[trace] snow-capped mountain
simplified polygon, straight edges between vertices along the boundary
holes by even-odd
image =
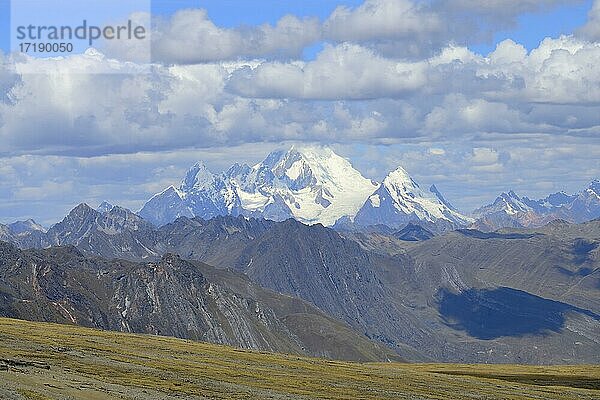
[[[330,227],[340,220],[353,225],[366,226],[381,224],[397,229],[409,222],[437,223],[441,221],[451,227],[463,226],[471,221],[453,208],[433,185],[430,191],[424,191],[401,167],[389,174],[381,185],[364,177],[347,160],[325,147],[293,147],[286,151],[273,151],[261,162],[253,166],[235,164],[222,174],[211,173],[202,162],[193,165],[177,188],[172,186],[152,197],[139,212],[142,217],[159,226],[173,221],[181,216],[209,219],[219,215],[239,215],[264,218],[279,221],[292,218],[309,225],[319,223]]]
[[[457,227],[462,226],[470,222],[469,218],[460,214],[441,195],[434,185],[429,191],[422,190],[419,186],[401,166],[387,176],[379,187],[367,200],[356,215],[355,224],[363,226],[376,225],[385,225],[391,227],[401,227],[412,222],[430,223],[434,224],[439,223]]]
[[[277,220],[292,218],[307,224],[321,223],[325,225],[332,225],[342,216],[354,216],[369,195],[377,189],[377,184],[364,177],[345,159],[334,153],[331,149],[322,147],[293,147],[286,151],[273,151],[261,162],[253,166],[235,164],[222,174],[215,174],[209,171],[203,163],[198,163],[189,170],[178,188],[172,186],[151,198],[138,213],[156,225],[162,225],[182,216],[197,216],[207,219],[220,215],[245,215]]]
[[[494,214],[499,212],[509,215],[516,215],[520,213],[525,213],[533,210],[532,203],[527,197],[522,198],[513,191],[512,190],[507,193],[503,193],[496,198],[494,202],[477,209],[473,213],[473,217],[480,218],[483,216]]]
[[[472,227],[484,230],[493,230],[505,227],[534,227],[541,226],[555,219],[562,219],[571,222],[579,223],[595,219],[600,217],[600,180],[593,180],[588,187],[580,192],[572,195],[562,192],[552,194],[543,199],[533,200],[526,197],[521,197],[512,191],[502,194],[492,203],[475,210],[472,215],[477,219]]]
[[[115,206],[107,201],[103,201],[97,208],[96,211],[98,211],[100,213],[107,213]]]

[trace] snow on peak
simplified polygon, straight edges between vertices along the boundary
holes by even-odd
[[[599,179],[595,179],[589,184],[588,188],[595,192],[598,195],[600,195],[600,181]]]
[[[101,213],[105,213],[110,211],[110,210],[115,206],[107,201],[103,201],[97,208],[96,210]]]
[[[212,174],[201,161],[189,169],[178,190],[180,201],[170,193],[164,192],[153,197],[140,212],[156,224],[167,223],[172,210],[189,210],[194,215],[202,217],[224,214],[255,216],[278,220],[283,220],[291,217],[308,224],[321,223],[325,225],[332,225],[342,216],[354,216],[367,198],[377,189],[377,185],[354,169],[348,160],[338,155],[330,147],[312,146],[294,146],[286,150],[273,151],[261,162],[251,167],[247,165],[235,164],[222,174]],[[165,204],[160,204],[163,198]],[[156,219],[151,214],[157,214]]]
[[[242,207],[251,212],[262,212],[267,207],[277,204],[291,216],[305,223],[321,223],[325,225],[333,225],[341,216],[354,216],[362,204],[377,187],[354,168],[348,160],[336,154],[331,148],[322,146],[293,146],[287,150],[278,150],[271,153],[260,163],[251,168],[243,179],[233,177],[239,184]]]
[[[199,161],[187,171],[186,175],[180,186],[180,191],[189,191],[194,189],[199,190],[205,189],[209,186],[214,183],[215,177],[213,173],[209,171],[203,161]]]
[[[400,166],[393,171],[388,174],[384,180],[383,183],[386,187],[395,191],[411,192],[412,191],[420,191],[420,187],[412,178],[405,169]]]
[[[158,225],[170,222],[178,216],[189,215],[210,218],[217,215],[240,215],[278,220],[293,218],[306,224],[320,223],[327,226],[333,225],[342,218],[353,219],[367,203],[380,214],[379,218],[385,223],[384,213],[391,207],[399,214],[429,221],[443,219],[451,222],[464,221],[464,217],[450,207],[436,194],[422,190],[404,169],[399,167],[388,175],[381,186],[366,178],[352,166],[349,160],[335,153],[331,148],[324,146],[294,146],[286,150],[274,150],[261,162],[251,167],[245,164],[235,164],[221,174],[212,174],[201,161],[190,168],[178,189],[170,188],[154,196],[140,211],[140,215]]]
[[[448,204],[433,185],[431,191],[424,191],[405,169],[399,166],[387,175],[378,189],[363,206],[356,216],[355,223],[365,226],[382,224],[391,227],[400,227],[411,222],[437,223],[441,221],[448,226],[464,226],[470,219],[460,214]]]

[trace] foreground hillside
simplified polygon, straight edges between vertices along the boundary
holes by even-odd
[[[165,254],[159,261],[151,263],[137,263],[83,256],[76,248],[70,246],[36,250],[20,250],[7,243],[0,242],[0,316],[35,321],[73,324],[100,329],[171,336],[251,349],[356,361],[377,361],[400,360],[394,352],[371,341],[342,322],[324,314],[313,306],[299,299],[281,295],[257,286],[240,274],[224,270],[217,270],[205,264],[187,262],[172,254]]]
[[[0,319],[0,399],[167,399],[172,398],[259,399],[480,399],[592,399],[600,397],[600,366],[579,366],[543,367],[437,364],[359,364],[240,350],[228,347],[163,337],[106,332],[73,326]]]

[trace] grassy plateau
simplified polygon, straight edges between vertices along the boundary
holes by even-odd
[[[600,366],[546,366],[360,363],[352,363],[241,350],[229,347],[164,337],[108,332],[67,325],[47,324],[0,318],[0,399],[274,399],[600,399]]]

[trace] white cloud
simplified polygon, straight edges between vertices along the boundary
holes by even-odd
[[[319,39],[320,35],[320,27],[318,19],[314,18],[300,19],[291,15],[283,16],[274,26],[266,24],[254,27],[231,29],[222,28],[215,25],[209,18],[205,9],[188,9],[179,11],[166,21],[159,21],[153,31],[153,58],[158,61],[187,64],[226,60],[234,60],[244,57],[254,57],[269,56],[292,57],[298,56],[307,45]]]
[[[346,6],[338,6],[324,23],[323,30],[326,38],[341,42],[348,41],[356,41],[360,42],[372,40],[405,39],[409,38],[414,41],[418,41],[420,36],[440,32],[443,24],[440,16],[427,10],[425,6],[409,0],[366,0],[363,4],[353,9]]]
[[[354,44],[343,44],[336,46],[326,46],[314,61],[306,63],[293,63],[267,62],[259,65],[255,68],[246,68],[233,74],[229,88],[247,97],[287,97],[305,99],[364,99],[396,96],[419,89],[427,83],[426,63],[411,63],[383,58],[371,50]]]
[[[588,20],[586,24],[578,30],[578,34],[589,40],[598,42],[600,39],[600,0],[595,0],[590,11],[588,15]]]

